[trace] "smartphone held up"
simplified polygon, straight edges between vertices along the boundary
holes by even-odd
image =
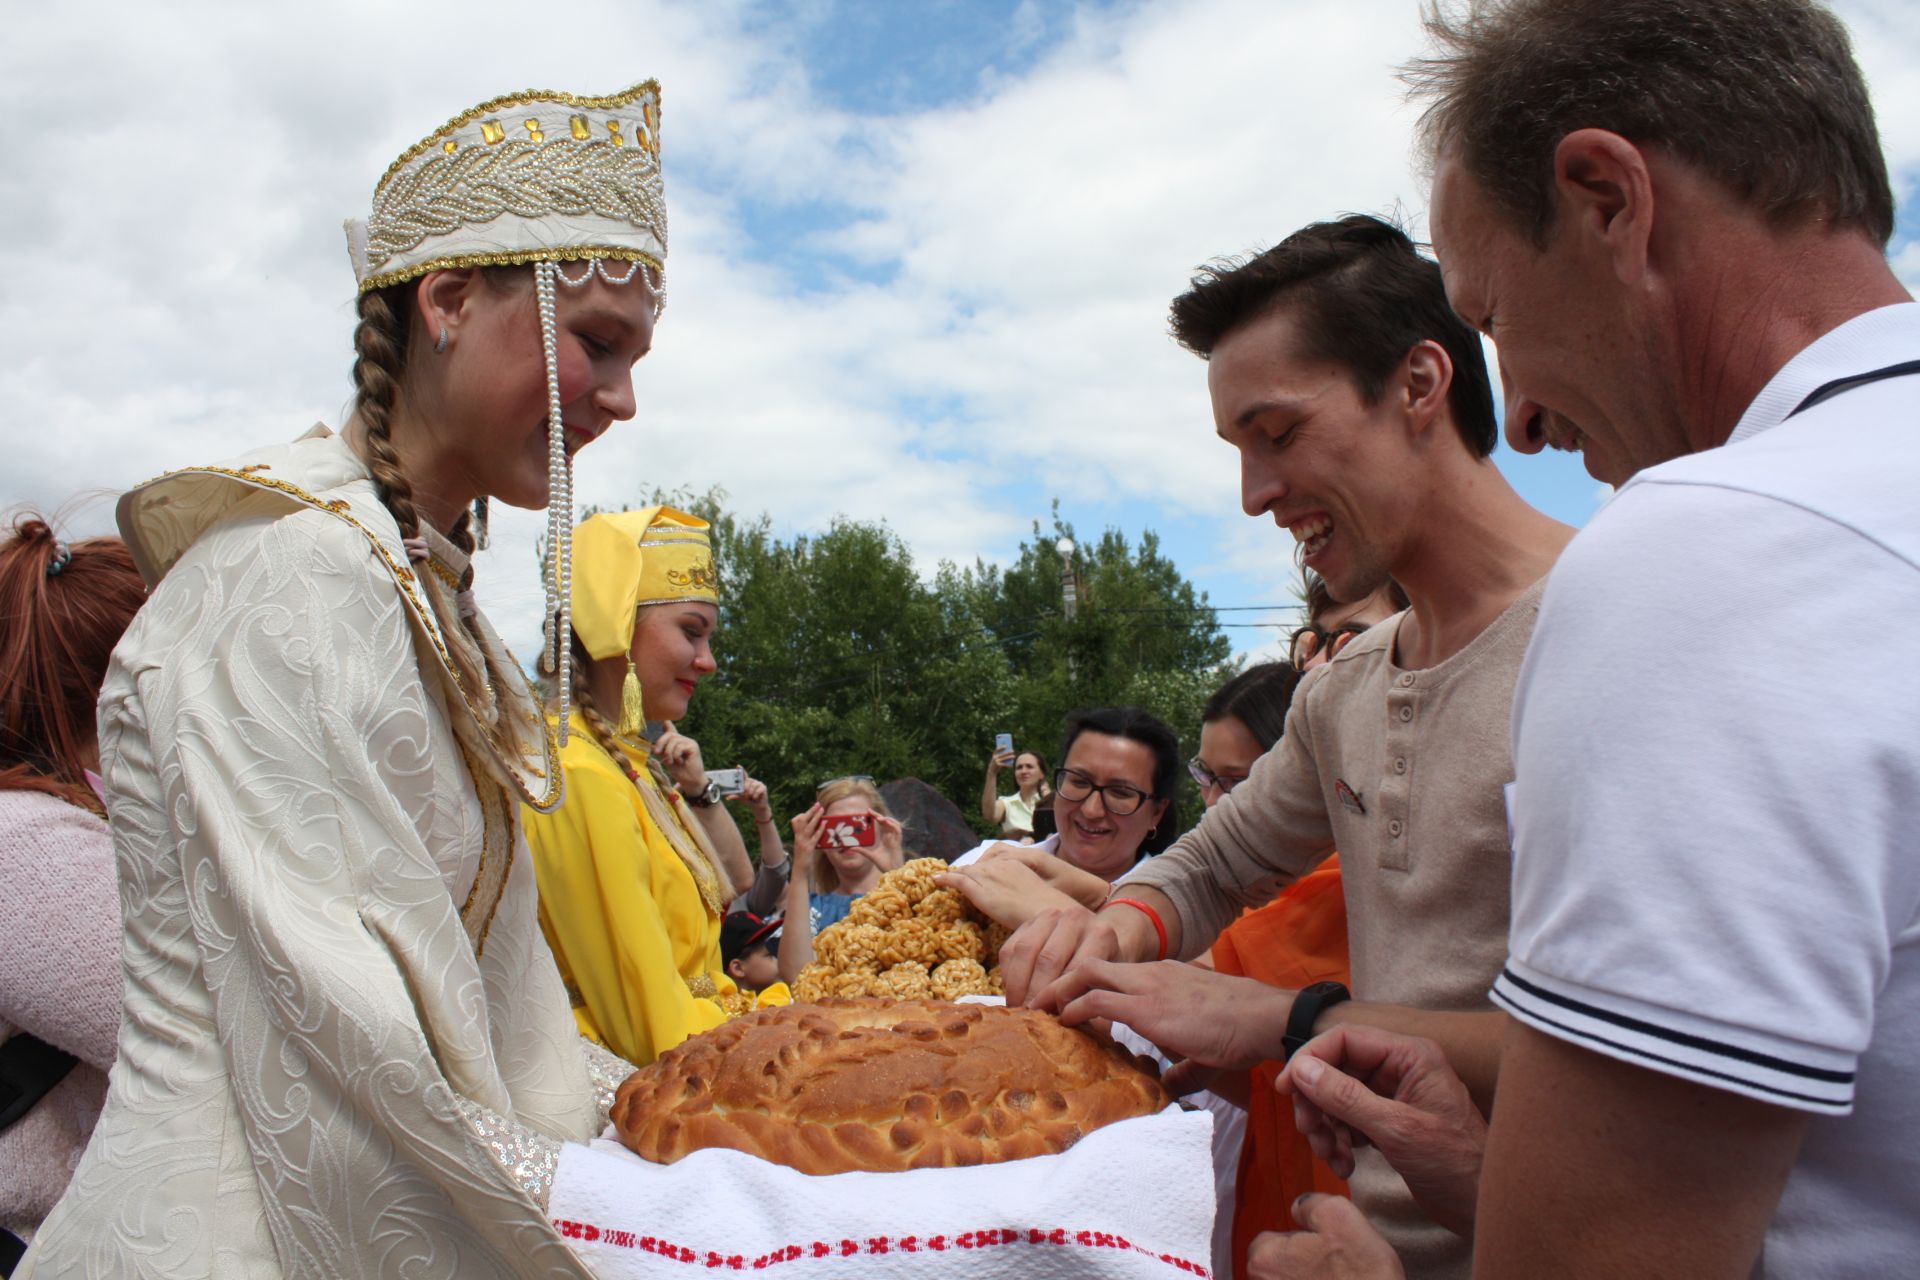
[[[824,816],[821,820],[819,834],[819,847],[824,848],[836,848],[873,847],[877,839],[877,821],[873,812]]]

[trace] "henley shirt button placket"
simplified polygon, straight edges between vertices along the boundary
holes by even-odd
[[[1417,683],[1417,673],[1401,672],[1392,677],[1388,692],[1389,714],[1387,744],[1392,764],[1392,774],[1381,787],[1380,796],[1388,843],[1378,848],[1379,864],[1385,870],[1409,870],[1408,855],[1410,842],[1405,840],[1409,802],[1406,778],[1409,773],[1415,714],[1413,688]]]

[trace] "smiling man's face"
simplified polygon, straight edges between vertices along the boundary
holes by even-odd
[[[1284,305],[1222,336],[1209,355],[1208,379],[1217,433],[1239,453],[1244,511],[1253,516],[1268,515],[1296,539],[1305,567],[1323,577],[1336,600],[1361,600],[1386,581],[1407,515],[1418,459],[1410,448],[1403,415],[1393,408],[1401,383],[1394,379],[1375,405],[1368,403],[1352,373],[1340,363],[1304,354],[1295,309]]]
[[[1454,310],[1497,344],[1506,402],[1505,435],[1511,448],[1526,454],[1550,447],[1580,452],[1591,476],[1618,485],[1639,469],[1632,442],[1618,431],[1601,405],[1610,335],[1604,332],[1602,314],[1610,301],[1577,266],[1567,229],[1557,224],[1545,250],[1536,249],[1454,157],[1441,161],[1434,183],[1431,222],[1434,247]]]

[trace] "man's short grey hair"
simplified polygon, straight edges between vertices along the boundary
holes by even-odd
[[[1554,149],[1570,131],[1591,127],[1611,131],[1642,147],[1659,148],[1708,175],[1778,226],[1796,226],[1818,216],[1863,232],[1884,248],[1894,229],[1894,204],[1871,104],[1845,28],[1832,13],[1808,0],[1429,0],[1424,23],[1434,50],[1402,70],[1415,97],[1428,99],[1421,135],[1430,160],[1450,152],[1537,246],[1545,245],[1553,220]]]

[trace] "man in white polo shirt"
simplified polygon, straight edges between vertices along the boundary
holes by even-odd
[[[1510,957],[1494,996],[1512,1015],[1480,1186],[1476,1276],[1888,1276],[1920,1273],[1920,632],[1920,312],[1885,261],[1894,208],[1867,91],[1838,20],[1798,0],[1512,0],[1428,23],[1439,51],[1413,69],[1437,166],[1431,228],[1453,305],[1497,342],[1505,368],[1542,412],[1512,415],[1508,437],[1523,450],[1548,437],[1583,450],[1591,474],[1623,488],[1565,552],[1553,572],[1514,700],[1514,884]]]

